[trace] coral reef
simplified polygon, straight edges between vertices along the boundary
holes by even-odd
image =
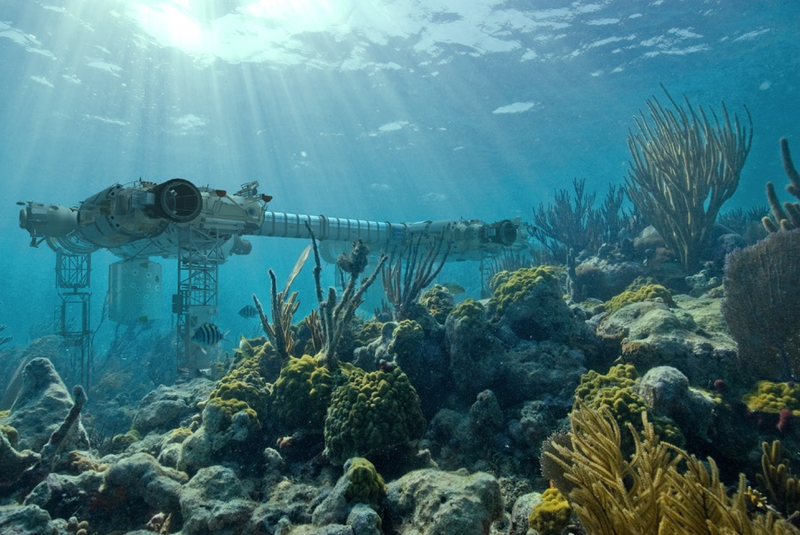
[[[180,491],[180,516],[183,520],[183,528],[181,532],[186,535],[203,535],[211,533],[243,533],[247,527],[256,504],[249,500],[244,486],[232,469],[220,466],[209,466],[198,471]],[[173,511],[173,509],[163,506],[156,511]]]
[[[452,240],[445,240],[447,229],[443,229],[440,236],[432,235],[433,245],[426,247],[427,252],[423,258],[422,238],[430,239],[421,233],[418,239],[403,249],[397,251],[392,262],[384,267],[382,271],[382,280],[387,300],[394,306],[394,320],[415,319],[417,301],[425,287],[431,284],[444,266],[452,244]]]
[[[167,431],[179,426],[183,420],[189,417],[197,411],[196,403],[198,399],[207,399],[214,386],[213,382],[204,378],[197,378],[179,387],[160,385],[149,393],[139,402],[138,409],[132,421],[132,428],[142,436],[154,431]]]
[[[638,210],[656,229],[687,271],[691,272],[698,267],[719,210],[737,189],[742,168],[749,152],[752,140],[752,120],[746,107],[748,124],[742,124],[736,114],[731,118],[723,102],[721,123],[713,111],[711,122],[702,106],[694,108],[686,97],[686,108],[682,107],[664,90],[674,109],[664,109],[655,97],[647,102],[651,120],[643,115],[635,120],[638,132],[629,134],[628,143],[632,158],[626,184],[627,193]]]
[[[526,340],[542,341],[546,340],[578,344],[577,340],[586,336],[583,325],[574,318],[566,303],[562,298],[557,267],[549,266],[540,266],[536,268],[524,268],[511,273],[505,272],[498,273],[491,282],[494,292],[487,304],[487,316],[490,323],[499,329],[501,338],[511,337]],[[503,331],[508,331],[504,336]]]
[[[40,451],[69,414],[74,404],[69,392],[50,361],[46,358],[38,357],[31,360],[24,369],[22,386],[12,407],[9,416],[4,423],[17,429],[19,433],[19,448]],[[67,438],[67,447],[79,447],[89,445],[85,430],[78,421]]]
[[[330,370],[335,371],[339,364],[338,352],[344,334],[350,327],[350,323],[363,299],[363,295],[373,283],[387,261],[387,257],[382,254],[372,274],[361,281],[359,286],[359,277],[367,266],[369,248],[360,241],[355,242],[349,255],[341,254],[336,263],[343,272],[348,274],[348,279],[341,296],[338,296],[335,289],[330,287],[327,294],[327,298],[323,299],[323,291],[320,277],[322,270],[317,242],[310,228],[315,261],[314,276],[320,323],[320,331],[324,337],[322,348],[316,357]]]
[[[584,405],[590,410],[606,410],[620,424],[638,428],[642,413],[648,413],[648,405],[646,400],[637,392],[636,385],[640,377],[633,365],[621,364],[612,367],[607,374],[600,374],[592,370],[582,376],[581,381],[575,391],[575,406]],[[682,445],[685,439],[680,429],[675,424],[672,419],[666,416],[652,417],[661,435],[670,443]],[[630,440],[623,440],[622,447],[625,452],[631,451],[633,444]]]
[[[246,402],[238,401],[230,402],[207,402],[202,412],[202,425],[191,435],[181,443],[177,461],[178,468],[191,474],[204,467],[223,462],[241,462],[245,465],[257,458],[257,452],[264,448],[266,437],[263,433],[262,425],[255,410],[248,408]]]
[[[355,457],[350,459],[345,463],[344,468],[345,474],[348,480],[348,484],[345,497],[348,501],[365,503],[377,506],[386,494],[386,486],[381,476],[369,460],[359,457]]]
[[[399,322],[393,332],[392,338],[387,348],[390,363],[401,367],[419,395],[425,414],[431,415],[441,406],[447,394],[450,379],[444,329],[430,316],[425,313],[418,316],[418,320],[403,320]]]
[[[334,524],[351,524],[353,520],[348,518],[359,504],[372,511],[375,516],[386,493],[386,486],[381,475],[377,471],[372,463],[365,458],[355,457],[346,461],[343,468],[344,472],[325,499],[315,508],[312,517],[313,524],[319,526],[328,526]],[[360,516],[368,513],[363,509]],[[376,525],[380,526],[380,516]]]
[[[275,351],[268,342],[256,349],[247,343],[235,360],[239,364],[218,381],[202,405],[202,422],[197,430],[168,452],[164,448],[162,460],[192,473],[215,462],[251,459],[253,454],[263,447],[266,436],[264,432],[266,423],[271,423],[269,409],[271,386],[264,377],[270,375],[277,360]]]
[[[586,357],[582,351],[550,341],[542,342],[523,342],[508,350],[497,355],[502,365],[499,371],[499,381],[488,385],[496,390],[504,405],[518,403],[526,400],[547,399],[551,408],[563,408],[564,414],[568,410],[572,393],[579,382],[582,374],[586,371]]]
[[[0,508],[0,532],[11,534],[33,534],[56,533],[65,532],[66,522],[59,523],[52,520],[51,516],[45,511],[36,505],[2,505]]]
[[[455,307],[447,319],[445,325],[445,334],[449,358],[449,366],[452,379],[452,388],[455,394],[465,400],[471,400],[479,392],[497,383],[502,369],[498,362],[504,351],[502,344],[491,332],[488,326],[484,306],[470,298]]]
[[[357,285],[366,265],[366,250],[357,243],[351,253],[338,261],[347,278],[344,292],[322,291],[318,264],[314,274],[320,315],[312,314],[299,326],[290,324],[298,300],[273,284],[270,331],[265,337],[241,340],[233,356],[222,361],[214,381],[203,379],[157,387],[139,401],[128,391],[115,396],[124,414],[133,416],[133,429],[102,442],[105,457],[90,449],[68,452],[33,490],[17,483],[8,498],[38,508],[25,510],[44,532],[61,533],[86,521],[89,532],[174,533],[314,534],[449,533],[506,535],[557,532],[570,520],[569,506],[587,508],[579,491],[584,480],[564,468],[564,452],[577,449],[588,431],[574,420],[586,405],[616,418],[636,434],[625,433],[613,447],[639,457],[618,456],[631,470],[618,470],[623,490],[645,494],[648,461],[642,443],[654,452],[650,435],[662,434],[658,458],[676,456],[661,473],[673,468],[700,481],[704,477],[688,452],[711,454],[721,462],[721,474],[706,472],[708,479],[729,481],[727,470],[754,469],[753,446],[764,438],[758,434],[780,432],[788,452],[797,439],[788,416],[780,430],[759,428],[740,399],[746,385],[725,368],[736,348],[723,323],[717,298],[692,299],[677,295],[667,307],[668,295],[651,286],[602,319],[602,302],[569,303],[563,294],[564,269],[552,265],[497,273],[492,282],[494,296],[482,303],[468,298],[456,306],[447,288],[436,286],[406,304],[406,318],[395,323],[383,312],[379,322],[354,317],[364,293]],[[0,426],[0,459],[15,479],[37,464],[39,454],[16,450],[30,428]],[[768,476],[777,488],[790,488],[787,462],[770,449]],[[121,367],[106,375],[106,388],[124,390],[134,368]],[[670,486],[662,507],[686,507],[695,502]],[[623,259],[622,251],[601,246],[599,259]],[[691,386],[714,379],[724,385],[710,393]],[[611,448],[593,435],[585,441],[598,441],[598,457]],[[601,500],[622,490],[605,491],[597,477]],[[592,519],[573,529],[593,533]],[[763,483],[765,508],[774,501]],[[126,430],[128,415],[121,424],[106,436]],[[413,273],[402,300],[416,287]],[[546,486],[549,478],[568,501]],[[565,431],[572,408],[573,434]],[[596,327],[603,336],[604,348],[591,330]],[[622,363],[605,372],[617,355]],[[729,500],[713,493],[712,500]]]
[[[423,293],[419,301],[427,310],[430,315],[440,324],[444,324],[448,316],[455,306],[453,296],[447,288],[439,284],[435,284]]]
[[[37,453],[30,450],[26,450],[18,451],[16,447],[8,438],[6,433],[0,431],[0,490],[4,493],[8,491],[22,476],[25,472],[33,467],[41,460],[41,456]]]
[[[270,323],[264,312],[261,304],[254,293],[252,297],[263,329],[278,354],[281,362],[285,362],[293,353],[294,347],[294,334],[292,330],[292,319],[299,306],[298,291],[290,294],[291,286],[302,268],[311,249],[311,244],[300,255],[282,291],[277,292],[277,278],[272,268],[268,272],[271,284],[271,312],[274,320]]]
[[[770,444],[766,442],[762,442],[762,473],[756,476],[760,485],[765,491],[770,504],[782,513],[786,518],[800,511],[800,479],[792,473],[789,461],[784,457],[781,441],[775,440]]]
[[[586,180],[573,179],[573,195],[566,189],[561,189],[556,192],[553,203],[546,206],[542,202],[533,213],[533,224],[528,227],[529,234],[537,241],[543,244],[554,260],[565,263],[571,250],[577,255],[583,251],[596,252],[602,244],[616,242],[619,232],[629,224],[629,216],[619,213],[624,197],[624,189],[610,185],[603,203],[599,209],[594,208],[595,193],[587,194],[585,190]]]
[[[106,470],[100,492],[93,502],[93,506],[98,512],[102,511],[111,520],[111,524],[144,525],[151,517],[147,511],[161,511],[173,515],[176,525],[180,525],[181,512],[180,507],[182,486],[188,479],[184,473],[162,467],[153,456],[143,453],[137,453],[129,457],[121,460]]]
[[[576,295],[571,295],[572,299],[577,301],[589,298],[594,298],[607,301],[624,291],[635,279],[644,273],[644,267],[641,262],[636,262],[628,260],[620,260],[612,258],[601,258],[593,256],[575,266],[574,273],[570,275],[571,282],[577,289],[582,299],[575,299]]]
[[[217,405],[230,417],[241,411],[249,411],[261,426],[267,420],[267,416],[270,390],[267,381],[275,360],[275,352],[269,344],[264,344],[250,356],[246,356],[239,364],[219,381],[209,395],[206,407],[210,405]]]

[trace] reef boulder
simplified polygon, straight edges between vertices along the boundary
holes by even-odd
[[[47,442],[54,431],[58,429],[69,413],[73,405],[72,397],[49,359],[39,357],[31,360],[24,369],[23,374],[22,385],[5,423],[15,428],[19,434],[18,450],[28,449],[39,452]],[[64,444],[63,449],[86,449],[90,443],[80,419],[71,429]]]
[[[243,532],[249,523],[256,504],[248,499],[242,483],[232,469],[219,466],[211,466],[200,470],[185,486],[180,498],[181,509],[184,520],[183,533],[187,535],[198,535],[210,533],[221,534],[238,534]]]
[[[450,371],[452,378],[452,390],[460,397],[465,400],[473,399],[478,393],[496,384],[503,371],[503,345],[499,339],[493,335],[488,326],[484,306],[475,300],[467,299],[456,307],[446,320],[445,332],[450,358]]]
[[[654,301],[634,302],[622,307],[602,320],[597,330],[598,334],[608,345],[613,347],[611,351],[620,353],[624,361],[633,364],[642,373],[659,364],[669,365],[679,369],[695,384],[705,384],[720,377],[736,376],[736,345],[726,328],[720,309],[720,299],[695,298],[685,295],[676,295],[674,299],[676,306],[671,308],[662,302]]]
[[[0,507],[0,533],[18,535],[29,535],[52,534],[62,533],[66,532],[66,522],[61,521],[62,524],[59,530],[59,524],[51,520],[50,515],[44,510],[34,505],[4,505]]]
[[[207,399],[215,384],[211,380],[200,378],[184,384],[170,386],[160,385],[154,390],[150,392],[140,401],[138,410],[133,419],[132,428],[136,430],[143,436],[152,431],[165,431],[179,427],[182,421],[198,411],[197,406],[198,402]]]
[[[492,523],[503,518],[503,502],[499,483],[495,477],[487,473],[480,472],[469,475],[466,470],[447,472],[431,469],[424,469],[411,472],[389,484],[385,501],[384,529],[389,532],[410,535],[445,534],[474,535],[488,535]]]
[[[688,378],[677,369],[669,366],[659,366],[649,370],[646,374],[637,380],[634,389],[645,401],[654,415],[668,417],[672,419],[691,440],[709,441],[709,429],[714,423],[714,416],[719,404],[712,396],[697,389],[689,386]]]

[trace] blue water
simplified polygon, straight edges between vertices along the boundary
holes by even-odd
[[[467,217],[489,220],[531,216],[531,209],[580,177],[602,196],[607,185],[623,183],[629,157],[626,138],[634,117],[654,95],[663,101],[662,84],[674,95],[719,111],[721,101],[742,117],[746,105],[753,117],[755,136],[738,192],[726,207],[766,204],[762,188],[768,179],[785,184],[777,141],[783,135],[800,155],[798,92],[800,5],[796,0],[644,1],[639,0],[492,2],[480,0],[395,1],[329,0],[199,2],[1,0],[0,5],[0,177],[6,200],[0,221],[5,251],[0,260],[3,287],[0,321],[19,343],[29,338],[29,326],[51,316],[58,297],[53,288],[54,254],[47,248],[29,249],[27,233],[18,228],[16,200],[73,205],[113,183],[183,177],[202,185],[234,190],[245,181],[259,180],[263,192],[274,195],[271,210],[398,221]],[[232,259],[222,270],[220,320],[235,333],[248,327],[236,314],[255,291],[267,299],[266,268],[273,266],[283,279],[304,245],[257,238],[252,256]],[[110,254],[94,254],[94,315],[99,315]],[[165,277],[174,276],[174,262],[164,261]],[[170,288],[166,288],[164,307],[168,318]]]

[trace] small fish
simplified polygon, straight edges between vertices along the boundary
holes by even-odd
[[[222,333],[218,326],[212,323],[204,323],[198,327],[190,340],[198,345],[203,346],[214,346],[224,339],[226,333]]]
[[[451,283],[442,283],[441,285],[449,291],[453,295],[458,295],[464,293],[465,289],[459,284],[450,282]]]
[[[258,310],[252,305],[246,305],[237,313],[244,318],[250,319],[256,317],[258,314]]]

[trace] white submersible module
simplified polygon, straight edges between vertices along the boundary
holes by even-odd
[[[321,255],[331,263],[343,245],[360,240],[374,250],[401,254],[413,245],[425,251],[447,242],[448,260],[479,260],[521,246],[522,240],[518,221],[507,220],[491,223],[474,220],[450,220],[397,223],[267,211],[270,196],[259,194],[257,181],[245,184],[235,193],[195,185],[188,180],[177,178],[159,184],[140,180],[130,185],[114,184],[73,207],[33,202],[21,202],[19,225],[31,234],[31,246],[36,247],[44,241],[57,253],[56,272],[61,299],[61,334],[66,342],[80,349],[87,384],[90,365],[89,284],[92,252],[104,248],[122,259],[109,267],[109,320],[128,324],[159,319],[161,295],[161,265],[149,259],[156,257],[178,259],[178,288],[173,297],[173,311],[178,317],[178,362],[190,368],[202,368],[205,353],[191,339],[198,326],[212,321],[218,311],[218,267],[231,255],[247,255],[253,247],[244,236],[261,236],[310,239],[312,233],[319,243]]]

